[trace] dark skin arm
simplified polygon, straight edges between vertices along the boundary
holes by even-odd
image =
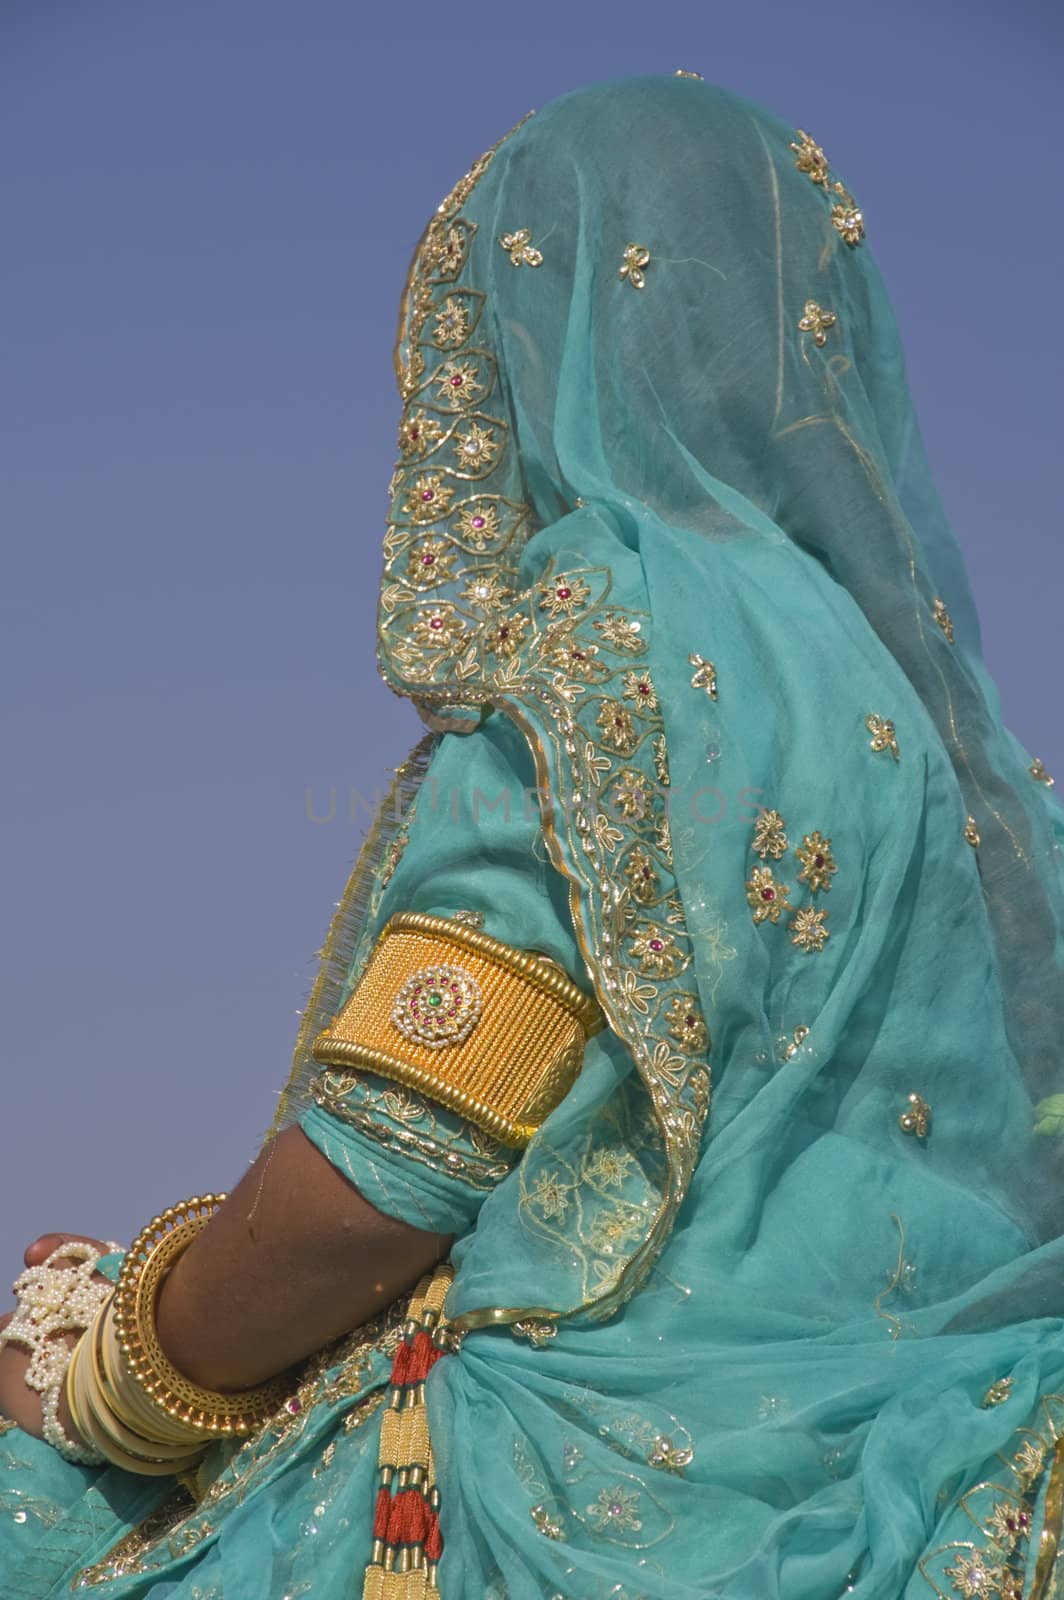
[[[251,1386],[279,1373],[379,1313],[447,1253],[451,1236],[426,1233],[378,1213],[296,1127],[281,1133],[253,1165],[226,1202],[170,1273],[158,1298],[157,1327],[165,1352],[184,1375],[208,1388],[230,1390]]]
[[[296,1127],[282,1132],[260,1156],[166,1279],[157,1304],[157,1328],[165,1351],[179,1371],[206,1388],[231,1391],[254,1385],[278,1374],[379,1313],[448,1253],[451,1237],[420,1231],[377,1212]],[[24,1383],[25,1359],[19,1350],[0,1350],[0,1411],[37,1436],[41,1435],[40,1402]],[[44,1235],[25,1252],[27,1265],[40,1263],[65,1239],[83,1236]],[[76,1437],[63,1399],[59,1414],[69,1435]]]

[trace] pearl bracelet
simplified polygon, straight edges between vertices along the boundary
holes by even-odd
[[[123,1249],[119,1244],[108,1244],[105,1251],[85,1242],[69,1240],[56,1247],[43,1264],[26,1269],[12,1285],[18,1306],[10,1322],[0,1330],[0,1348],[9,1343],[28,1350],[30,1358],[25,1380],[28,1387],[41,1395],[44,1439],[67,1460],[80,1465],[101,1465],[105,1459],[99,1451],[76,1443],[67,1434],[59,1420],[58,1404],[71,1358],[71,1348],[60,1335],[81,1332],[90,1325],[112,1292],[112,1284],[93,1277],[100,1257]],[[59,1267],[56,1262],[67,1259],[77,1262],[74,1267]]]

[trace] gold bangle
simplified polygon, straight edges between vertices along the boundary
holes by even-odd
[[[114,1329],[124,1368],[169,1436],[174,1423],[200,1438],[244,1437],[257,1429],[281,1406],[292,1385],[283,1377],[231,1394],[205,1389],[186,1378],[164,1354],[155,1326],[156,1300],[164,1276],[206,1224],[227,1196],[210,1194],[190,1199],[152,1219],[131,1246],[122,1267],[113,1300]]]
[[[393,915],[382,931],[360,981],[334,1020],[314,1040],[313,1057],[325,1066],[366,1068],[429,1097],[510,1147],[522,1147],[570,1089],[580,1070],[586,1039],[605,1025],[599,1005],[573,984],[556,963],[534,952],[520,951],[453,919],[414,912]]]
[[[87,1357],[91,1350],[86,1334],[75,1347],[67,1374],[67,1396],[72,1418],[81,1437],[94,1446],[98,1453],[113,1465],[127,1471],[146,1476],[167,1476],[184,1469],[198,1460],[202,1452],[202,1447],[179,1458],[153,1459],[127,1449],[115,1439],[103,1422],[107,1407],[96,1390]]]

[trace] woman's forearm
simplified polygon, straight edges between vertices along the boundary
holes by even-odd
[[[193,1381],[209,1388],[229,1391],[251,1386],[279,1373],[382,1310],[446,1253],[450,1237],[422,1232],[375,1211],[296,1127],[282,1132],[261,1155],[164,1282],[157,1308],[158,1335],[172,1363]]]

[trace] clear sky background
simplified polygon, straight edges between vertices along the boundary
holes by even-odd
[[[587,81],[640,72],[695,69],[814,133],[859,199],[906,336],[912,383],[942,495],[969,555],[989,656],[1014,731],[1064,779],[1060,681],[1061,552],[1061,10],[1049,0],[729,0],[536,0],[535,4],[370,5],[340,0],[0,0],[0,427],[2,860],[0,1286],[30,1237],[53,1226],[129,1238],[154,1211],[198,1190],[229,1186],[253,1154],[272,1114],[321,938],[366,822],[346,808],[351,789],[370,796],[418,735],[417,718],[375,679],[373,635],[379,552],[398,410],[389,360],[396,306],[411,249],[430,211],[474,157],[532,107]],[[306,795],[325,814],[331,787],[340,797],[333,822],[308,821]]]

